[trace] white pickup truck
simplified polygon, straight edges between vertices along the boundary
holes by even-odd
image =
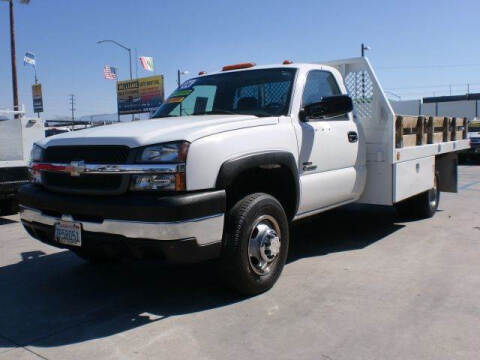
[[[73,251],[83,258],[95,261],[126,253],[139,257],[159,255],[171,261],[196,261],[218,258],[221,273],[230,286],[243,294],[256,294],[271,288],[278,278],[286,261],[289,244],[289,223],[352,202],[396,206],[400,211],[421,217],[431,217],[438,207],[439,191],[457,191],[457,151],[469,148],[465,126],[461,119],[414,118],[395,115],[367,59],[357,58],[320,64],[298,64],[287,61],[280,65],[259,66],[249,63],[227,66],[217,73],[200,75],[185,82],[171,95],[150,120],[94,128],[51,137],[35,145],[32,151],[32,183],[20,188],[21,220],[29,234],[44,242]]]

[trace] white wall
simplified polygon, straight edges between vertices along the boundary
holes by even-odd
[[[389,101],[392,106],[395,113],[395,114],[404,115],[414,115],[412,116],[420,115],[421,101],[422,100],[407,100],[403,101]]]
[[[422,103],[422,108],[421,115],[434,116],[436,116],[436,104],[434,103],[424,103],[423,105]]]
[[[480,112],[480,101],[472,100],[457,101],[451,102],[427,103],[421,103],[421,100],[406,100],[404,101],[390,101],[395,113],[402,115],[414,115],[439,116],[462,117],[466,117],[470,120],[480,116],[480,114],[476,114],[476,104],[478,103],[477,111]]]
[[[17,119],[12,119],[10,120],[0,121],[0,161],[4,161],[23,160],[22,135],[22,127],[21,120]]]
[[[448,102],[438,103],[438,116],[462,117],[466,117],[469,119],[473,119],[475,116],[475,107],[476,101],[469,101],[467,100],[463,101]]]

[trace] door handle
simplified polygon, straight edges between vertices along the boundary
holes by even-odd
[[[348,132],[348,140],[350,143],[354,143],[358,141],[358,135],[355,131],[352,131]]]

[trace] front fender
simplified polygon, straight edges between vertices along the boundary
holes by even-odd
[[[295,188],[294,187],[295,194],[296,204],[295,213],[298,209],[300,194],[299,176],[295,158],[292,154],[286,151],[263,151],[250,154],[246,154],[235,158],[230,159],[224,162],[221,167],[217,177],[216,184],[216,189],[225,189],[232,184],[236,177],[247,170],[255,168],[273,168],[279,166],[283,167],[289,170],[294,180]]]

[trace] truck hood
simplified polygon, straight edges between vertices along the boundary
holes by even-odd
[[[47,138],[38,143],[42,147],[69,145],[125,145],[131,147],[136,147],[171,141],[184,140],[191,142],[203,137],[218,133],[251,127],[273,125],[279,122],[277,117],[267,117],[261,118],[251,115],[201,115],[195,116],[175,117],[128,122],[102,126],[61,134]]]

